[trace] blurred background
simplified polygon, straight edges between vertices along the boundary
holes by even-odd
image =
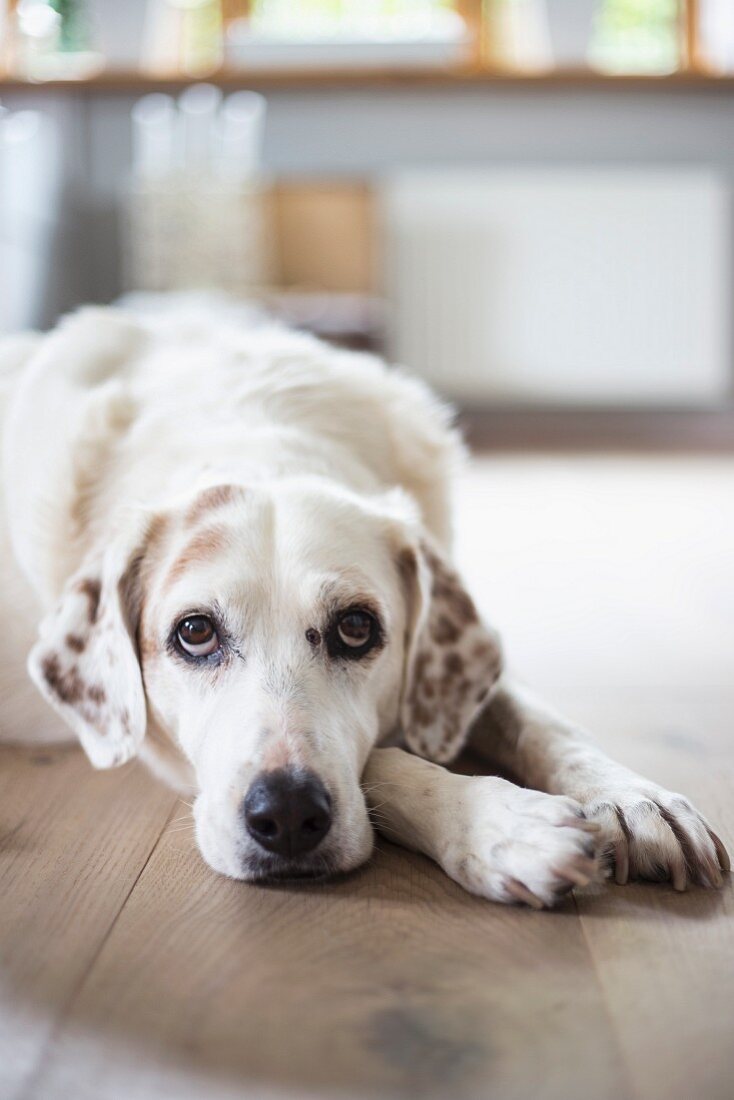
[[[473,436],[507,443],[624,442],[721,446],[732,439],[731,196],[734,169],[734,5],[728,0],[128,0],[0,0],[0,332],[47,325],[81,301],[109,302],[128,292],[215,289],[258,300],[288,320],[338,342],[379,351],[417,371],[459,404]]]

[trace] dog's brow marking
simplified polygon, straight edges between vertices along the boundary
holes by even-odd
[[[216,525],[205,528],[194,535],[183,551],[171,567],[164,583],[164,590],[168,589],[195,563],[208,558],[226,548],[230,543],[230,532],[224,525]]]
[[[185,516],[185,523],[189,526],[195,525],[207,513],[221,508],[240,499],[244,494],[245,490],[238,486],[230,484],[221,484],[203,490],[192,503]]]
[[[144,554],[149,557],[154,557],[160,553],[164,537],[168,530],[170,525],[169,517],[162,513],[158,513],[151,518],[147,531],[144,546]]]

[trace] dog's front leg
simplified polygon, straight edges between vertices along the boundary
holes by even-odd
[[[524,902],[538,909],[552,904],[576,885],[586,885],[597,874],[596,851],[599,835],[598,826],[585,820],[581,807],[573,799],[527,790],[497,777],[471,777],[455,774],[398,748],[375,749],[369,758],[363,777],[363,786],[374,825],[388,840],[421,852],[436,861],[451,878],[472,893],[500,902]]]
[[[705,819],[683,795],[672,792],[609,759],[583,731],[553,713],[522,687],[504,678],[494,691],[486,709],[472,731],[472,745],[490,761],[532,788],[573,798],[583,806],[588,818],[602,825],[609,847],[609,854],[618,884],[627,882],[628,878],[669,879],[677,890],[684,890],[689,880],[716,887],[723,885],[721,871],[730,869],[729,857],[723,844]]]

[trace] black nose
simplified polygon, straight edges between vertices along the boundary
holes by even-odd
[[[310,772],[280,769],[260,775],[252,784],[244,800],[243,809],[248,833],[267,851],[291,858],[313,850],[327,834],[331,825],[331,800],[322,782]]]

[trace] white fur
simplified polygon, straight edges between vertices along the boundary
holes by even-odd
[[[41,618],[29,667],[40,692],[77,734],[95,766],[114,766],[139,752],[165,780],[196,794],[195,818],[200,849],[213,868],[236,878],[257,877],[259,853],[243,826],[242,800],[255,776],[281,766],[307,767],[324,781],[335,807],[333,827],[305,869],[331,871],[355,866],[370,855],[373,823],[395,839],[426,852],[467,889],[497,900],[546,904],[596,873],[599,840],[580,807],[603,824],[623,865],[615,805],[628,809],[637,866],[643,873],[662,861],[680,885],[681,851],[669,825],[636,813],[630,799],[651,793],[694,834],[698,864],[687,872],[714,880],[719,861],[706,825],[690,806],[618,768],[567,725],[526,708],[523,698],[502,679],[498,639],[479,619],[449,562],[451,478],[463,454],[446,410],[422,384],[368,356],[334,350],[309,337],[262,322],[243,323],[217,310],[144,314],[88,308],[67,319],[49,336],[0,344],[0,379],[5,412],[3,481],[10,543],[0,543],[3,619],[18,624],[11,642],[0,636],[4,740],[30,728],[41,739],[61,732],[38,695],[29,693],[22,666]],[[397,743],[442,764],[457,754],[484,702],[494,734],[480,736],[481,745],[549,794],[524,790],[498,779],[461,777],[384,744]],[[326,643],[336,609],[367,602],[382,623],[382,647],[359,663],[335,658]],[[181,616],[215,609],[226,643],[215,663],[195,665],[181,658],[171,640]]]

